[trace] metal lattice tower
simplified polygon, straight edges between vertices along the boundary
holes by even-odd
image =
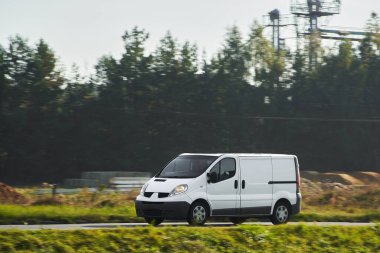
[[[284,46],[284,40],[281,36],[281,27],[290,26],[295,26],[294,22],[290,22],[290,17],[285,15],[281,15],[279,10],[278,9],[274,9],[265,16],[264,17],[264,23],[265,27],[271,27],[272,29],[272,39],[273,47],[276,51],[278,53]]]
[[[317,41],[320,37],[319,24],[319,19],[323,17],[331,16],[340,13],[340,0],[293,0],[291,6],[291,13],[299,18],[304,18],[308,20],[309,26],[308,30],[303,33],[303,35],[309,35],[309,63],[311,68],[313,68],[317,65],[318,53],[315,46]]]

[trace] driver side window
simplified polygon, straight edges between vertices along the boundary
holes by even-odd
[[[231,158],[226,158],[216,163],[213,167],[209,172],[211,176],[217,180],[213,183],[215,183],[226,180],[230,178],[234,177],[234,176],[236,172],[236,164],[235,159]]]

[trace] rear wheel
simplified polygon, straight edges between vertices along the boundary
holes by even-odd
[[[206,221],[208,217],[209,214],[208,207],[205,203],[201,202],[195,202],[190,208],[187,220],[190,225],[199,226],[203,225]]]
[[[158,218],[144,217],[145,221],[149,224],[155,226],[157,226],[162,223],[164,219],[162,218]]]
[[[279,224],[283,224],[287,223],[290,217],[290,209],[288,204],[284,202],[280,202],[276,204],[274,208],[273,213],[270,218],[273,224],[277,225]]]
[[[237,217],[233,217],[229,218],[232,223],[236,225],[241,224],[247,220],[247,218]]]

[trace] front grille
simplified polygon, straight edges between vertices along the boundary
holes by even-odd
[[[163,216],[162,215],[162,211],[160,210],[143,210],[143,212],[144,216],[157,217]]]
[[[162,192],[158,193],[158,198],[165,198],[169,196],[169,193],[160,193]],[[150,198],[153,194],[155,192],[144,192],[144,196]]]
[[[154,192],[144,192],[144,196],[147,197],[151,197],[153,193]]]
[[[164,198],[169,196],[169,193],[158,193],[158,198]]]

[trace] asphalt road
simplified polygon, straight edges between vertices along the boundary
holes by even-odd
[[[94,223],[92,224],[59,224],[37,225],[0,225],[0,230],[7,229],[31,230],[48,229],[68,230],[87,229],[103,229],[124,228],[128,228],[148,226],[148,223]],[[375,226],[375,223],[361,223],[339,222],[291,222],[287,224],[293,225],[297,225],[302,224],[318,226]],[[211,223],[206,223],[205,226],[208,227],[232,227],[236,225],[226,222],[213,222]],[[184,222],[163,222],[160,226],[168,227],[169,226],[188,226],[188,223]],[[270,226],[273,224],[269,222],[247,222],[243,224],[254,225],[259,225]]]

